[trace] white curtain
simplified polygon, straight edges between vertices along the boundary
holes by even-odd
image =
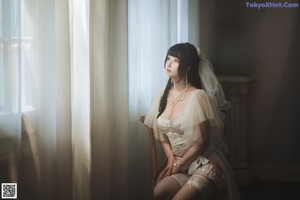
[[[191,8],[195,9],[196,1],[170,0],[45,0],[17,0],[11,1],[1,0],[1,15],[16,16],[8,18],[12,21],[4,22],[0,17],[0,37],[1,62],[0,69],[0,105],[1,113],[10,113],[11,118],[0,116],[0,136],[4,135],[2,130],[10,130],[10,134],[15,140],[14,146],[26,146],[21,138],[21,110],[23,123],[22,134],[27,136],[33,164],[29,172],[24,151],[20,151],[7,169],[13,172],[9,179],[18,183],[17,164],[19,159],[19,178],[25,179],[19,186],[20,195],[33,199],[151,199],[151,159],[148,139],[145,128],[139,121],[139,115],[146,113],[157,90],[165,85],[167,79],[163,67],[165,54],[169,46],[178,42],[194,42],[197,37],[198,20],[191,19]],[[13,45],[7,45],[6,30],[11,30],[17,40],[9,40]],[[36,185],[33,184],[29,177],[36,177]],[[4,59],[4,55],[10,55],[10,60]],[[5,127],[11,123],[10,129]]]
[[[19,24],[20,14],[19,10],[20,4],[13,1],[0,1],[0,183],[11,182],[16,182],[18,178],[18,163],[20,160],[19,154],[20,150],[21,132],[21,99],[20,90],[21,85],[20,76],[22,55],[22,46],[26,46],[26,41],[22,41],[19,39],[21,33]]]
[[[22,84],[22,97],[23,125],[24,133],[29,139],[29,147],[34,164],[31,171],[23,171],[20,175],[21,181],[19,188],[21,197],[41,199],[90,199],[91,146],[90,139],[90,75],[89,52],[89,1],[47,0],[42,1],[30,0],[25,1],[14,1],[20,2],[21,24],[21,32],[28,30],[21,40],[27,37],[30,38],[30,63],[22,62],[21,81],[28,84]],[[25,156],[20,164],[20,168],[27,168],[28,162]],[[30,177],[37,177],[36,186],[31,183]],[[30,195],[27,189],[34,190],[30,187],[36,188]],[[27,172],[30,176],[24,176]],[[23,147],[26,142],[22,141]],[[24,177],[28,180],[23,181]]]
[[[172,28],[176,23],[170,23],[170,16],[176,4],[170,7],[171,1],[149,0],[140,1],[136,0],[129,0],[128,8],[129,32],[129,111],[130,115],[129,139],[130,143],[129,154],[129,172],[130,182],[129,187],[130,195],[130,199],[151,199],[151,159],[149,142],[145,127],[138,121],[140,115],[145,114],[152,100],[159,88],[163,86],[166,81],[163,68],[164,58],[166,52],[171,42],[170,33]]]
[[[91,154],[90,135],[90,94],[89,41],[89,25],[88,21],[89,13],[89,5],[87,1],[54,1],[46,0],[44,1],[28,1],[24,3],[24,10],[30,6],[32,15],[31,16],[33,43],[33,59],[35,62],[33,68],[30,72],[35,79],[35,83],[31,85],[31,88],[24,88],[24,90],[34,90],[33,95],[32,112],[23,112],[24,124],[31,142],[30,144],[33,151],[36,170],[39,186],[39,199],[88,199],[90,195],[89,191]],[[31,123],[37,125],[32,129],[28,129]],[[30,70],[25,68],[24,71]]]
[[[37,117],[33,118],[32,113],[24,112],[25,126],[29,131],[30,124],[38,125],[30,130],[38,135],[36,140],[32,139],[31,146],[36,150],[34,158],[40,185],[40,199],[127,199],[128,193],[128,152],[128,91],[127,27],[127,1],[91,0],[56,1],[46,0],[44,1],[35,1],[33,5],[33,19],[36,68],[32,73],[37,78],[36,82],[37,88],[33,99],[37,99],[36,112]],[[110,177],[115,177],[116,182]]]
[[[151,199],[151,159],[148,135],[145,128],[139,121],[139,116],[145,114],[150,106],[153,99],[159,89],[165,86],[167,79],[164,69],[164,61],[168,48],[172,45],[179,42],[191,42],[198,46],[199,20],[197,17],[198,0],[128,0],[128,23],[129,33],[128,37],[129,59],[129,118],[130,122],[129,131],[129,174],[130,180],[129,189],[130,199]],[[163,152],[159,149],[159,163],[163,160]]]
[[[127,20],[127,1],[123,0],[92,0],[90,5],[91,11],[91,42],[91,108],[92,106],[91,121],[92,155],[92,171],[91,175],[92,183],[93,199],[128,199],[128,121],[128,79]]]

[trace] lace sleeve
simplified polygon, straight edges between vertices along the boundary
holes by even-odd
[[[189,103],[186,108],[184,114],[181,126],[181,129],[184,130],[187,141],[192,142],[197,140],[198,141],[202,141],[202,137],[199,125],[202,122],[209,120],[210,126],[213,126],[220,125],[221,121],[219,120],[218,115],[216,112],[216,110],[210,102],[208,96],[204,90],[197,90],[190,98]]]
[[[223,129],[224,125],[213,103],[209,103],[211,102],[208,96],[204,90],[200,90],[195,92],[191,97],[189,104],[186,108],[181,126],[181,128],[184,132],[186,139],[188,145],[191,145],[194,141],[198,141],[202,142],[202,137],[200,128],[199,124],[207,120],[209,121],[209,132],[210,144],[218,148],[224,152],[227,152],[227,147],[223,139]]]

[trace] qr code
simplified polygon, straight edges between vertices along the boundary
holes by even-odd
[[[17,183],[2,183],[1,186],[2,196],[1,194],[2,199],[17,199]]]

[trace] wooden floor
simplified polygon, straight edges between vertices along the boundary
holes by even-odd
[[[300,199],[300,182],[290,182],[268,181],[258,181],[249,186],[245,187],[240,187],[241,200],[275,200]]]

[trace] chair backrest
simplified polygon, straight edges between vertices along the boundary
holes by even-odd
[[[152,188],[153,190],[159,178],[160,173],[164,170],[167,164],[167,159],[164,160],[158,167],[157,162],[157,152],[155,139],[153,129],[144,124],[145,117],[143,114],[141,117],[140,115],[140,120],[145,126],[147,128],[149,139],[151,149],[152,165]]]
[[[155,141],[153,129],[149,127],[144,124],[145,116],[143,115],[144,116],[140,116],[140,121],[146,126],[148,133],[151,150],[152,164],[152,177],[154,178],[156,176],[157,172],[157,154]]]

